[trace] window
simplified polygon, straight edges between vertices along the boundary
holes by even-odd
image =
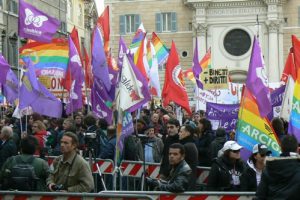
[[[251,47],[251,38],[249,34],[245,31],[241,29],[235,29],[231,30],[225,35],[223,43],[224,45],[225,50],[231,55],[236,56],[241,56],[243,55],[249,51]]]
[[[4,8],[3,7],[3,0],[0,0],[0,9]]]
[[[298,8],[298,26],[300,26],[300,5]]]
[[[67,19],[71,21],[73,20],[73,13],[72,8],[73,10],[72,1],[73,0],[68,0],[67,3]]]
[[[159,32],[176,32],[177,30],[177,16],[175,12],[168,12],[164,13],[156,13],[156,31]]]
[[[130,33],[135,33],[139,26],[141,22],[140,21],[140,15],[131,14],[129,15],[121,15],[120,18],[120,34],[122,35]]]
[[[11,0],[9,6],[9,11],[14,13],[17,14],[18,12],[18,6],[16,0]]]
[[[9,62],[12,66],[17,67],[18,65],[18,55],[17,42],[17,38],[16,33],[14,36],[9,38],[9,54],[10,54],[9,58]]]
[[[61,32],[66,33],[67,32],[66,27],[66,23],[62,21],[61,20],[60,28],[59,28]]]

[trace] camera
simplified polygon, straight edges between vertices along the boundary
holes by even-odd
[[[95,139],[97,135],[97,133],[95,132],[87,132],[82,134],[84,135],[83,136],[86,138],[91,139]]]
[[[64,188],[62,184],[57,184],[59,185],[52,185],[51,188],[53,191],[57,191],[65,189]]]

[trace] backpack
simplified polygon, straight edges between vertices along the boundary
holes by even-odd
[[[27,162],[23,161],[20,156],[16,156],[14,157],[13,158],[13,163],[15,163],[11,169],[11,172],[9,177],[9,189],[13,189],[23,191],[34,191],[36,190],[37,182],[38,179],[35,172],[34,166],[32,165],[35,158],[33,155]]]

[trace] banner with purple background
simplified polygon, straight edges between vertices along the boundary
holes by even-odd
[[[235,130],[238,117],[239,108],[239,104],[220,104],[207,102],[206,107],[206,115],[207,119],[211,121],[213,128],[213,130],[215,130],[219,127],[223,127],[226,131],[230,131]]]
[[[22,0],[19,0],[19,11],[18,28],[18,32],[19,36],[26,38],[29,38],[38,41],[43,42],[47,42],[45,43],[51,42],[51,40],[60,25],[60,21],[50,16],[33,6],[29,4]]]

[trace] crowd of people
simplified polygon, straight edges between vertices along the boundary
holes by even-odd
[[[124,147],[121,153],[121,160],[142,161],[153,163],[160,163],[160,179],[154,179],[146,177],[146,190],[157,190],[177,192],[207,190],[208,191],[257,191],[257,199],[266,199],[270,197],[279,197],[283,195],[297,195],[300,191],[300,167],[298,157],[298,141],[292,136],[287,135],[285,122],[279,118],[273,118],[272,126],[281,142],[282,148],[282,157],[278,158],[270,157],[272,153],[265,144],[256,144],[253,148],[252,153],[247,161],[242,161],[240,153],[242,147],[235,140],[234,130],[228,133],[223,127],[213,131],[211,122],[205,116],[205,111],[195,111],[191,117],[184,111],[182,121],[178,120],[175,114],[175,106],[171,104],[164,108],[160,107],[151,110],[144,107],[139,114],[133,113],[135,131],[123,140]],[[90,166],[84,157],[92,156],[97,158],[114,160],[116,149],[116,125],[107,123],[104,119],[97,119],[91,114],[85,114],[79,111],[71,117],[58,119],[53,119],[41,116],[35,113],[20,120],[13,118],[8,109],[1,120],[0,149],[0,181],[2,190],[10,189],[46,191],[84,192],[93,192],[95,184]],[[196,182],[197,172],[197,166],[211,167],[207,185],[199,187]],[[28,181],[16,176],[14,172],[23,169],[22,173],[34,172],[29,177],[33,185],[19,184]],[[45,155],[57,156],[50,167],[45,160]],[[109,189],[113,189],[110,181]]]

